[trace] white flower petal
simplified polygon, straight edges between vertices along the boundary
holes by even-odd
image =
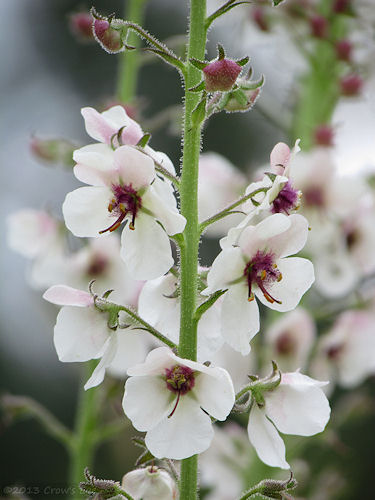
[[[107,229],[115,220],[108,210],[108,205],[112,195],[112,191],[106,187],[83,187],[67,194],[64,202],[62,208],[66,226],[75,236],[82,237],[100,237],[99,231]]]
[[[258,287],[254,287],[254,291],[257,297],[263,304],[272,309],[282,312],[288,311],[294,309],[300,301],[303,295],[311,286],[314,281],[314,269],[312,264],[309,260],[297,257],[288,257],[277,261],[278,268],[282,275],[281,281],[276,281],[265,287],[266,289],[274,299],[281,301],[281,304],[269,302],[264,296],[262,292]]]
[[[158,458],[169,458],[179,460],[187,458],[195,454],[201,453],[209,447],[214,435],[210,417],[202,411],[196,401],[188,395],[181,397],[176,409],[171,418],[166,417],[155,427],[147,433],[145,441],[148,448],[152,454]]]
[[[279,435],[275,427],[267,418],[264,410],[259,409],[255,403],[250,412],[248,427],[248,435],[251,443],[254,447],[260,459],[266,464],[272,467],[279,467],[283,469],[289,469],[290,467],[285,458],[285,445],[282,439]]]
[[[116,149],[114,153],[114,162],[119,173],[120,178],[124,184],[129,185],[130,183],[135,190],[149,186],[155,177],[154,161],[146,155],[131,146],[123,146]]]
[[[228,248],[219,253],[219,254],[214,261],[207,277],[207,281],[208,287],[204,290],[203,294],[208,295],[218,290],[227,288],[231,282],[243,276],[243,274],[246,264],[243,258],[241,250],[238,248]]]
[[[144,363],[135,366],[128,369],[127,373],[131,376],[138,376],[161,375],[165,375],[165,368],[170,368],[176,364],[176,357],[169,348],[165,347],[160,347],[153,350],[148,354],[146,359]]]
[[[117,347],[117,336],[114,331],[108,339],[106,348],[98,364],[95,368],[92,374],[84,386],[84,391],[94,387],[98,386],[104,379],[106,369],[111,363],[116,353]]]
[[[123,399],[123,408],[125,413],[132,422],[133,426],[140,431],[149,431],[155,427],[172,412],[175,403],[176,395],[166,387],[166,381],[160,377],[149,376],[133,377],[128,379],[125,385],[125,391]]]
[[[125,330],[117,330],[117,349],[113,359],[107,370],[110,375],[120,378],[125,378],[127,370],[131,367],[144,361],[151,344],[148,334],[144,331],[135,329],[127,329]]]
[[[259,309],[256,300],[248,302],[248,290],[245,284],[241,283],[236,285],[231,286],[224,296],[222,308],[222,335],[224,340],[234,349],[246,356],[250,351],[250,341],[259,330],[260,326],[259,319]]]
[[[216,367],[210,367],[210,374],[206,373],[202,373],[196,377],[193,391],[201,406],[205,410],[212,416],[218,420],[223,421],[226,419],[232,409],[235,402],[235,395],[232,381],[227,371],[222,368]]]
[[[97,186],[110,185],[113,178],[117,176],[113,161],[114,159],[114,154],[112,149],[106,144],[91,144],[74,151],[73,158],[77,164],[74,168],[74,174],[80,181],[90,185]]]
[[[290,225],[288,229],[268,240],[267,247],[277,256],[282,258],[283,257],[296,254],[305,246],[308,235],[308,221],[304,216],[297,214],[293,214],[287,217],[290,222]]]
[[[64,285],[54,285],[47,290],[43,295],[43,298],[48,301],[55,304],[65,306],[70,306],[87,307],[94,304],[93,298],[91,294],[85,291],[80,290]]]
[[[150,156],[171,174],[176,176],[176,171],[174,166],[172,162],[168,156],[165,153],[158,151],[153,150],[150,146],[147,145],[144,149],[145,153],[149,155]]]
[[[173,205],[168,205],[167,199],[163,198],[151,187],[143,197],[142,200],[146,209],[150,210],[157,220],[161,222],[167,234],[172,235],[180,233],[184,230],[186,224],[186,220]]]
[[[110,332],[107,326],[107,317],[92,307],[80,308],[65,306],[59,312],[54,330],[54,344],[60,361],[66,362],[85,361],[99,357],[108,338]]]
[[[295,435],[310,436],[323,431],[330,417],[330,409],[328,400],[324,393],[320,387],[328,382],[320,382],[298,372],[291,373],[283,374],[280,385],[275,389],[265,394],[266,405],[265,410],[267,414],[281,432]]]
[[[135,229],[131,230],[127,225],[122,232],[121,241],[122,245],[121,252],[121,256],[133,278],[143,280],[156,278],[166,273],[174,264],[169,238],[163,228],[149,215],[140,213],[136,218]]]

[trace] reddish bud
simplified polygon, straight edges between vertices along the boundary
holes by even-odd
[[[342,13],[346,12],[349,8],[351,0],[335,0],[335,1],[333,5],[333,11],[336,13]]]
[[[251,11],[251,15],[253,20],[257,25],[260,30],[264,31],[268,31],[269,29],[268,21],[263,8],[259,6],[257,6]]]
[[[351,57],[352,49],[352,45],[350,41],[345,39],[342,39],[336,43],[336,51],[338,59],[345,61],[350,61]]]
[[[77,146],[63,139],[43,139],[33,136],[30,142],[30,149],[32,153],[36,158],[45,162],[55,164],[59,163],[68,166],[73,166],[73,152],[76,147]]]
[[[310,23],[311,33],[314,37],[319,38],[326,38],[328,31],[328,22],[326,18],[320,15],[316,15],[310,18]]]
[[[121,32],[117,30],[112,27],[110,22],[104,19],[94,19],[93,29],[94,35],[97,40],[106,51],[110,53],[115,53],[119,52],[123,50],[123,45],[121,37]]]
[[[315,130],[314,134],[315,144],[328,147],[333,146],[334,133],[333,128],[329,125],[319,125]]]
[[[355,74],[350,74],[340,79],[340,87],[342,95],[349,96],[355,96],[359,94],[362,89],[363,85],[363,80],[359,75]]]
[[[89,12],[80,12],[69,15],[69,25],[72,32],[79,40],[86,41],[90,41],[94,39],[92,28],[93,22],[93,18]]]
[[[223,58],[210,63],[203,69],[206,90],[210,92],[221,91],[227,91],[231,90],[237,79],[237,78],[241,71],[241,66],[234,61],[229,59]]]

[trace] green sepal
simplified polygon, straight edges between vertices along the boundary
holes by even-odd
[[[220,44],[217,45],[218,53],[218,60],[223,60],[225,57],[225,51],[222,45]]]
[[[190,58],[189,60],[191,64],[197,68],[197,69],[202,70],[208,65],[208,63],[204,61],[201,61],[195,58]]]
[[[244,66],[248,63],[250,59],[249,56],[247,56],[239,60],[234,61],[240,66]]]
[[[142,148],[146,147],[151,138],[151,134],[149,133],[147,133],[142,136],[142,138],[138,141],[139,142],[135,145]]]

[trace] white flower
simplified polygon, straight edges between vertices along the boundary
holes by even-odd
[[[266,344],[268,349],[268,358],[276,361],[281,370],[286,371],[295,370],[305,366],[316,336],[316,330],[314,321],[307,311],[299,307],[293,311],[283,315],[278,319],[266,330],[265,335]]]
[[[314,374],[321,374],[325,377],[335,380],[336,379],[340,385],[346,388],[352,388],[360,384],[370,375],[375,374],[375,337],[374,333],[375,315],[371,312],[363,310],[353,311],[349,310],[339,315],[333,327],[330,332],[320,338],[317,349],[317,352],[311,367]]]
[[[144,337],[144,332],[134,330],[130,331],[114,331],[108,327],[108,315],[100,311],[95,307],[93,298],[90,293],[63,285],[56,285],[48,289],[43,296],[44,300],[63,306],[58,314],[54,331],[54,343],[59,360],[63,362],[81,362],[101,358],[90,378],[85,385],[85,390],[98,385],[103,381],[106,369],[110,366],[115,358],[119,343],[126,343],[128,350],[127,356],[123,360],[123,370],[141,361],[147,352]]]
[[[222,307],[222,334],[226,342],[244,355],[250,352],[249,342],[259,330],[259,309],[255,297],[270,308],[283,312],[294,309],[298,304],[302,296],[309,288],[314,280],[313,266],[310,261],[296,257],[284,258],[302,250],[307,238],[308,224],[304,217],[296,214],[289,216],[281,214],[273,214],[255,226],[247,226],[242,232],[238,241],[238,246],[224,249],[215,260],[207,278],[208,286],[204,293],[209,294],[221,289],[229,289],[224,295]]]
[[[177,487],[175,483],[168,473],[164,470],[153,465],[145,468],[133,470],[124,475],[122,482],[122,488],[136,500],[175,500],[178,494]]]
[[[80,188],[68,194],[63,205],[63,212],[66,225],[78,237],[96,237],[115,230],[126,220],[130,221],[123,230],[121,239],[122,247],[121,255],[134,279],[150,279],[158,277],[168,271],[173,264],[173,259],[168,235],[173,235],[183,231],[186,221],[178,212],[172,191],[167,196],[165,191],[171,191],[170,184],[156,177],[153,159],[130,146],[119,147],[113,152],[104,143],[83,147],[75,153],[74,159],[78,162],[74,170],[76,177],[92,186]],[[152,250],[152,259],[149,257]]]
[[[61,223],[45,211],[32,209],[23,209],[9,215],[7,219],[7,234],[8,244],[11,249],[25,257],[32,260],[27,273],[27,278],[31,286],[36,289],[44,289],[58,281],[59,270],[63,265],[65,257],[64,253],[65,249],[65,244],[63,232],[61,230]]]
[[[213,437],[213,432],[210,415],[218,420],[225,420],[233,407],[235,396],[232,382],[227,372],[220,367],[209,367],[190,360],[177,357],[167,347],[161,347],[152,351],[147,357],[145,362],[128,370],[130,377],[126,382],[123,403],[124,411],[138,431],[147,431],[145,442],[151,453],[158,458],[170,458],[180,460],[202,452],[209,447]]]
[[[202,221],[214,215],[231,203],[236,201],[242,193],[246,185],[246,177],[226,159],[217,153],[205,153],[200,156],[199,165],[198,191],[199,213],[199,220]],[[210,237],[222,236],[237,222],[241,221],[241,215],[235,214],[227,217],[209,226],[205,234]],[[241,210],[240,206],[237,210]]]
[[[170,273],[168,275],[152,280],[146,282],[141,291],[139,298],[138,310],[141,317],[160,331],[175,343],[178,343],[180,326],[180,297],[175,293],[178,292],[178,279]],[[211,360],[213,355],[220,349],[223,344],[223,340],[220,333],[220,298],[210,309],[203,314],[198,324],[198,340],[197,351],[198,361],[205,362],[203,361]],[[199,296],[199,301],[197,305],[207,298]]]
[[[139,124],[128,116],[123,106],[117,105],[101,113],[97,112],[94,108],[88,107],[82,108],[81,113],[84,119],[87,133],[94,139],[98,141],[109,145],[113,144],[117,146],[123,144],[127,144],[135,146],[143,136],[143,132]],[[117,135],[120,131],[120,144],[119,143]]]
[[[260,459],[269,466],[290,469],[285,457],[285,445],[278,432],[295,435],[310,436],[323,431],[330,417],[330,409],[328,401],[321,387],[329,382],[320,382],[298,372],[282,374],[280,384],[274,389],[263,393],[265,403],[262,408],[255,401],[251,409],[247,428],[250,441],[254,447]]]

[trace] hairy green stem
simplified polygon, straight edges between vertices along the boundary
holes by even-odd
[[[97,422],[98,404],[97,404],[99,393],[98,388],[92,388],[87,391],[83,391],[80,384],[79,390],[80,392],[76,416],[75,430],[70,451],[71,458],[70,469],[70,484],[73,488],[72,500],[83,499],[78,488],[80,482],[84,480],[84,469],[91,466],[96,443],[95,434]],[[84,380],[87,380],[95,367],[97,362],[94,360],[85,364]]]
[[[189,38],[186,68],[184,129],[182,171],[180,190],[181,200],[181,212],[187,220],[184,236],[184,241],[180,248],[181,304],[181,313],[179,351],[181,357],[196,360],[197,348],[197,323],[194,318],[196,307],[198,259],[198,252],[200,236],[198,221],[198,170],[201,136],[201,124],[192,124],[192,114],[199,101],[199,95],[188,90],[199,83],[201,76],[200,71],[189,62],[190,58],[203,59],[205,55],[206,35],[205,19],[206,15],[206,0],[190,0],[190,15]],[[197,498],[197,486],[198,458],[196,455],[182,461],[181,465],[180,494],[180,500],[193,500]]]
[[[136,96],[136,92],[140,63],[140,59],[138,51],[126,51],[120,54],[118,84],[118,98],[124,103],[132,103]],[[143,24],[144,10],[146,0],[129,0],[126,2],[125,15],[125,19],[138,24]],[[132,30],[128,37],[128,43],[137,48],[141,46],[141,40]]]

